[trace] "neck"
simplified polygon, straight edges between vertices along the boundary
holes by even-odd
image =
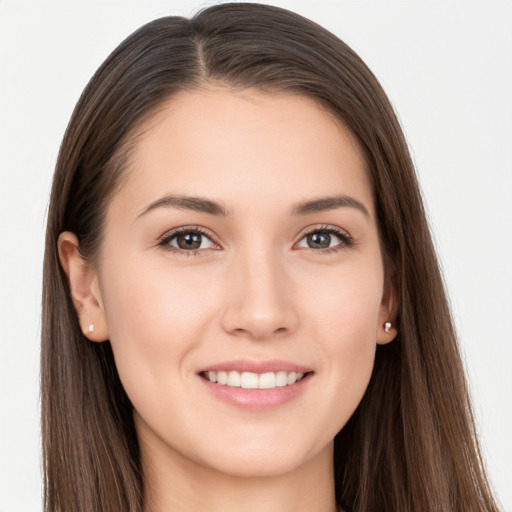
[[[219,472],[212,468],[203,466],[174,452],[170,454],[159,450],[149,454],[149,447],[141,445],[142,458],[146,483],[145,491],[146,495],[145,512],[197,512],[207,510],[211,512],[262,512],[309,512],[313,509],[317,512],[336,512],[333,469],[333,448],[331,443],[323,451],[287,473],[269,476],[238,476]]]

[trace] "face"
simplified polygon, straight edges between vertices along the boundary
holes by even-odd
[[[104,315],[105,336],[111,341],[120,378],[134,407],[136,425],[143,450],[226,473],[241,475],[274,475],[288,472],[332,450],[332,440],[358,406],[371,376],[376,345],[392,340],[382,327],[389,318],[391,299],[386,287],[372,194],[358,147],[348,130],[308,98],[251,91],[210,90],[179,94],[143,127],[123,182],[107,209],[104,239],[97,268],[98,310],[90,315]]]

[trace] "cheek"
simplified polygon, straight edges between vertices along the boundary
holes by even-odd
[[[324,334],[327,342],[331,345],[329,351],[357,350],[363,343],[374,345],[376,341],[376,330],[382,298],[383,284],[383,275],[378,266],[363,262],[337,269],[331,268],[322,273],[310,274],[309,280],[303,280],[299,293],[300,293],[304,311],[304,318],[306,322],[311,322],[319,332]]]
[[[353,268],[331,274],[328,279],[322,281],[324,288],[308,286],[308,303],[309,336],[318,339],[317,349],[318,355],[327,371],[324,377],[323,411],[327,414],[320,420],[327,424],[330,416],[334,434],[344,425],[358,405],[365,392],[373,370],[376,347],[376,331],[382,296],[382,288],[381,275],[378,271],[373,273],[361,271]]]
[[[107,318],[111,337],[117,339],[122,338],[143,345],[149,350],[152,344],[156,348],[160,342],[179,344],[182,336],[177,335],[184,326],[200,326],[195,320],[206,313],[208,302],[203,295],[208,289],[201,278],[189,279],[190,274],[182,275],[178,272],[169,272],[169,269],[158,265],[149,265],[133,265],[134,271],[125,273],[130,278],[115,277],[109,278],[105,287]]]
[[[132,395],[150,396],[163,382],[170,382],[186,369],[187,355],[199,344],[205,324],[212,313],[212,302],[204,297],[204,280],[185,280],[178,275],[169,275],[169,271],[155,266],[140,266],[132,272],[130,279],[115,278],[116,274],[105,272],[109,276],[105,284],[105,302],[110,339],[120,377],[130,398],[136,398]],[[118,269],[117,276],[124,274]]]

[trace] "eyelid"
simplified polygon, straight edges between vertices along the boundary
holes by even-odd
[[[302,237],[314,232],[321,231],[331,231],[342,235],[348,238],[351,238],[351,235],[344,229],[340,227],[334,225],[324,224],[310,226],[302,233]]]

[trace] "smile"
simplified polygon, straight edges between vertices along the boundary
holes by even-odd
[[[292,371],[290,372],[285,371],[269,372],[262,373],[230,371],[208,371],[201,373],[203,377],[214,383],[225,386],[248,389],[273,389],[279,387],[290,386],[298,382],[304,377],[304,373]]]
[[[197,374],[204,386],[212,396],[235,407],[253,411],[263,411],[278,407],[303,395],[311,384],[312,378],[315,372],[313,368],[304,366],[286,360],[260,360],[240,359],[216,363],[200,369]]]

